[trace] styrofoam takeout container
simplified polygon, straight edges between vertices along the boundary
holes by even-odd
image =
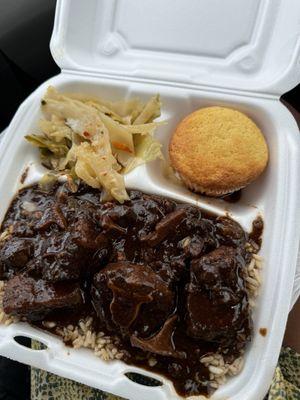
[[[37,130],[37,121],[40,116],[40,100],[48,85],[52,85],[63,91],[81,92],[104,97],[112,100],[137,95],[144,99],[159,92],[163,101],[163,118],[169,124],[158,129],[157,137],[163,142],[165,154],[172,130],[180,119],[197,108],[210,105],[222,105],[234,107],[246,113],[258,123],[264,133],[270,149],[270,162],[263,176],[244,190],[242,200],[235,204],[204,198],[177,186],[165,177],[159,162],[139,167],[126,177],[127,186],[198,205],[204,209],[222,214],[227,212],[249,230],[253,219],[259,214],[263,215],[265,225],[261,254],[264,258],[263,283],[254,314],[254,336],[246,354],[244,368],[238,376],[231,379],[213,395],[212,399],[261,400],[268,389],[277,362],[292,295],[300,231],[300,143],[297,125],[289,112],[279,101],[279,96],[300,82],[299,46],[300,0],[138,0],[59,0],[51,44],[52,54],[63,72],[40,86],[20,107],[9,127],[0,148],[0,218],[2,219],[13,196],[20,186],[20,177],[26,166],[30,166],[27,183],[35,182],[44,171],[39,164],[38,152],[22,139],[25,133]],[[0,354],[19,361],[133,400],[161,400],[178,398],[170,382],[158,376],[163,385],[159,387],[146,387],[128,380],[124,374],[131,371],[154,377],[156,375],[117,361],[107,363],[94,356],[91,351],[68,349],[59,338],[23,323],[0,327]],[[31,350],[20,345],[13,338],[20,335],[36,339],[48,345],[46,350]],[[259,334],[259,327],[268,329],[265,338]]]

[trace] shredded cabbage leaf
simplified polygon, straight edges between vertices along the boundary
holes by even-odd
[[[53,175],[66,174],[68,180],[72,180],[74,188],[79,179],[94,188],[102,188],[103,198],[114,198],[121,203],[128,199],[123,176],[141,164],[158,159],[162,159],[161,144],[153,137],[156,129],[165,122],[154,122],[161,114],[161,103],[159,95],[153,97],[145,104],[137,98],[133,98],[114,102],[81,94],[67,93],[60,93],[54,87],[49,87],[41,102],[44,118],[39,121],[40,133],[28,134],[25,138],[33,145],[39,148],[42,164],[51,170]]]

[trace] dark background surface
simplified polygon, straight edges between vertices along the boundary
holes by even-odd
[[[59,69],[52,59],[49,48],[50,37],[52,32],[55,7],[55,0],[0,0],[0,87],[2,90],[0,113],[0,132],[8,125],[18,106],[37,86],[50,77],[59,73]]]
[[[6,128],[19,105],[37,86],[50,77],[59,73],[59,69],[52,59],[49,48],[49,43],[52,31],[55,7],[55,0],[0,0],[0,86],[1,90],[0,111],[0,132]],[[30,400],[30,368],[22,364],[0,357],[0,400]]]
[[[0,132],[6,128],[20,103],[39,85],[48,78],[59,73],[59,69],[52,59],[49,49],[49,43],[52,30],[55,6],[55,0],[0,0],[0,86],[2,90],[0,112]],[[30,371],[28,367],[0,357],[0,400],[27,400],[30,396]],[[300,112],[299,98],[300,94],[300,85],[282,98]]]

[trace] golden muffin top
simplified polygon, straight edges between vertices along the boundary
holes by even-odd
[[[265,168],[268,161],[268,148],[262,132],[252,120],[244,114],[236,110],[223,107],[208,107],[197,110],[182,120],[177,127],[170,141],[169,154],[172,166],[178,173],[184,182],[193,190],[212,195],[220,195],[237,190],[247,185],[259,176]]]

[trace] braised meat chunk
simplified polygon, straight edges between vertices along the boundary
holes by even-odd
[[[172,233],[174,227],[177,227],[186,216],[184,209],[179,209],[171,213],[166,215],[155,227],[155,231],[148,234],[140,239],[143,242],[148,246],[153,247],[162,242],[166,237]]]
[[[29,320],[35,321],[43,319],[49,312],[59,309],[72,309],[81,305],[82,303],[82,297],[79,285],[74,283],[64,284],[60,283],[52,284],[42,280],[35,280],[32,278],[19,275],[9,280],[5,288],[3,303],[4,311],[9,314],[21,317],[25,317]]]
[[[0,248],[0,278],[8,278],[14,275],[16,271],[25,268],[33,253],[34,246],[32,241],[28,239],[24,239],[16,237],[13,237],[8,240],[4,241]]]
[[[55,226],[62,230],[65,230],[67,226],[67,222],[63,213],[61,209],[58,204],[53,204],[53,206],[49,208],[46,209],[42,217],[37,223],[35,226],[35,230],[40,231],[47,231],[51,226]]]
[[[117,330],[123,334],[128,336],[132,333],[136,333],[142,337],[146,337],[155,332],[161,327],[174,308],[174,293],[169,289],[167,285],[149,266],[145,265],[134,264],[126,262],[121,262],[110,264],[97,274],[94,278],[92,293],[93,300],[98,316],[107,326],[111,330]]]
[[[244,266],[242,257],[238,256],[238,250],[231,247],[223,246],[198,259],[193,261],[191,266],[190,281],[187,291],[187,319],[188,333],[191,337],[203,340],[219,342],[227,342],[234,339],[237,333],[242,330],[248,333],[249,329],[249,311],[246,291],[243,278],[243,268]]]
[[[227,217],[218,217],[216,223],[216,234],[219,240],[222,245],[232,246],[236,247],[237,246],[243,246],[246,242],[246,234],[240,225],[235,221]]]

